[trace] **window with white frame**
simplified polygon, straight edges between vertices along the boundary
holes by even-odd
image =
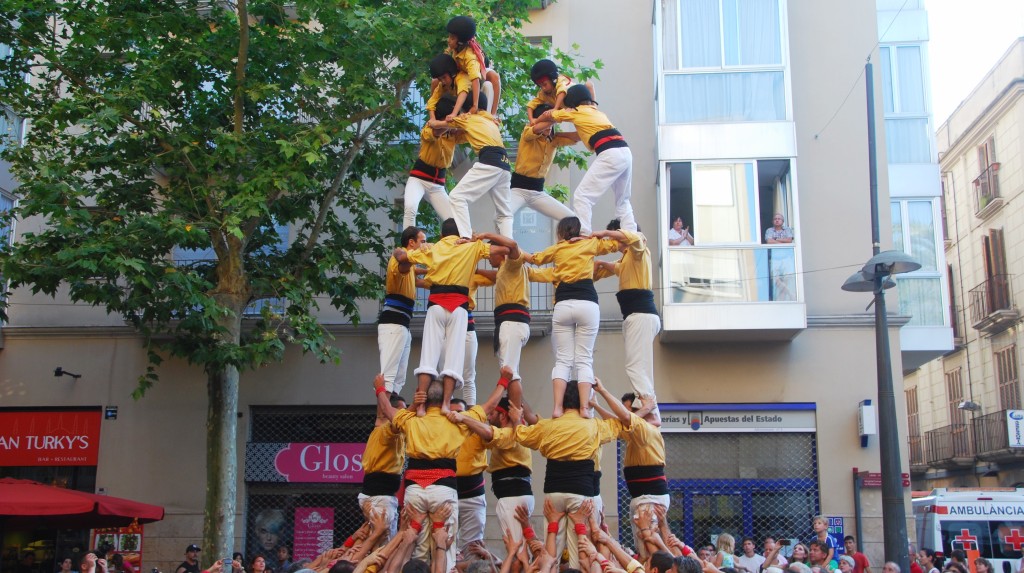
[[[787,114],[783,50],[784,41],[780,0],[665,0],[662,4],[662,63],[664,71],[665,123],[699,123],[785,120]]]
[[[671,291],[666,297],[665,303],[743,302],[799,301],[793,225],[791,218],[793,199],[791,191],[791,159],[761,159],[669,163],[667,169],[669,217],[665,239],[687,231],[694,243],[684,242],[676,246],[668,246]],[[780,230],[774,230],[775,214],[781,214]]]
[[[932,161],[930,142],[929,114],[926,97],[925,79],[921,45],[886,45],[879,48],[885,118],[887,153],[889,163],[928,163]]]
[[[939,241],[936,224],[937,199],[904,199],[891,201],[892,231],[894,247],[915,258],[923,266],[917,271],[900,275],[896,278],[899,288],[900,313],[911,316],[908,326],[940,326],[945,324],[945,307],[943,303],[941,275],[937,262],[939,258],[938,249]]]

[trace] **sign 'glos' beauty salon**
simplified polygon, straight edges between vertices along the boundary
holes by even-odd
[[[86,410],[56,410],[0,411],[0,466],[97,466],[101,419],[100,409]]]
[[[246,480],[252,482],[323,483],[361,483],[364,478],[362,459],[365,448],[365,443],[248,443],[246,449]]]

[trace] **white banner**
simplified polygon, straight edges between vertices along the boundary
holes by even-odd
[[[1006,410],[1007,419],[1008,445],[1011,448],[1024,448],[1024,410]]]

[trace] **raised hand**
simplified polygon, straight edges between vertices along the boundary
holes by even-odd
[[[565,517],[565,513],[556,510],[550,499],[545,499],[544,508],[544,515],[547,523],[560,522]]]

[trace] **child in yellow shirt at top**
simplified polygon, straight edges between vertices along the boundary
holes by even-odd
[[[527,114],[530,125],[536,124],[539,115],[536,111],[537,107],[544,104],[555,110],[564,108],[564,101],[567,91],[574,81],[569,77],[560,73],[558,67],[551,59],[541,59],[533,65],[530,73],[531,79],[540,89],[535,96],[527,105]],[[584,83],[591,95],[591,99],[595,99],[593,83],[588,80]]]
[[[449,21],[446,27],[448,34],[448,48],[445,52],[454,58],[458,67],[458,72],[455,79],[457,94],[454,111],[456,115],[472,91],[470,114],[476,114],[484,71],[486,69],[485,58],[481,47],[476,40],[476,23],[470,16],[456,16]]]

